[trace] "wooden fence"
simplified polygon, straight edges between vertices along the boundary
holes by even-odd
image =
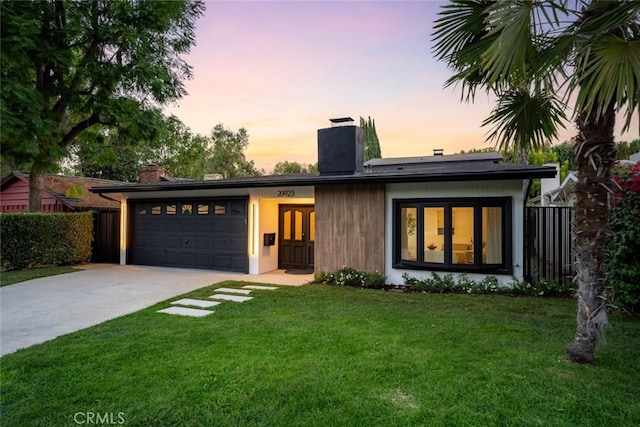
[[[533,283],[542,280],[568,285],[573,279],[575,258],[572,248],[572,226],[574,219],[573,207],[527,207],[525,219],[525,278]]]

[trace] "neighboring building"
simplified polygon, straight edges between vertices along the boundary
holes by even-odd
[[[116,211],[120,209],[120,195],[103,195],[90,192],[91,187],[122,185],[123,182],[81,177],[73,177],[45,174],[42,177],[43,184],[41,212],[65,212],[93,210],[98,211]],[[1,212],[23,212],[27,210],[29,195],[29,173],[14,171],[2,178],[0,185],[0,202]]]
[[[576,198],[574,192],[575,186],[578,181],[577,171],[570,171],[561,184],[558,184],[559,172],[556,178],[546,178],[541,180],[541,195],[532,199],[533,204],[537,206],[566,207],[571,207],[575,205]],[[619,165],[633,165],[640,161],[640,152],[630,156],[630,160],[620,160],[615,163]],[[557,170],[559,171],[559,164],[548,164],[555,165]]]
[[[388,283],[402,283],[403,273],[430,278],[430,272],[468,273],[472,279],[481,279],[488,274],[497,275],[502,282],[523,276],[523,220],[526,196],[522,191],[527,180],[553,177],[557,173],[553,167],[504,164],[497,153],[398,159],[377,159],[363,164],[362,130],[347,121],[347,125],[318,130],[318,174],[267,176],[208,181],[162,182],[93,188],[97,194],[121,197],[121,263],[211,269],[260,274],[279,269],[296,269],[332,272],[344,266],[384,273]]]

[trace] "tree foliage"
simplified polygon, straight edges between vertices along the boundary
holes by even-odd
[[[244,152],[248,145],[248,134],[244,128],[236,132],[225,128],[222,124],[216,125],[209,136],[194,133],[174,115],[157,121],[157,137],[147,140],[141,140],[108,128],[96,128],[84,133],[75,143],[72,158],[72,173],[80,175],[133,182],[138,180],[140,168],[148,164],[161,165],[169,175],[201,181],[206,173],[220,173],[226,178],[245,176],[253,176],[259,174],[253,162],[246,159]]]
[[[220,173],[226,178],[231,178],[247,176],[255,176],[259,174],[253,161],[246,160],[244,153],[248,145],[248,134],[245,128],[240,128],[237,133],[225,128],[222,124],[217,124],[213,129],[210,136],[211,145],[209,149],[209,155],[206,165],[211,173]]]
[[[0,3],[1,28],[0,75],[2,80],[0,110],[2,118],[1,142],[4,156],[17,165],[28,165],[30,169],[30,211],[40,208],[41,174],[50,170],[65,156],[76,137],[87,129],[100,124],[119,128],[120,133],[152,137],[157,130],[153,127],[159,106],[176,100],[186,94],[183,81],[191,77],[191,69],[181,57],[189,51],[194,42],[195,21],[202,14],[203,4],[200,0],[162,1],[144,1],[47,0],[43,1],[4,1]]]
[[[360,126],[363,130],[364,144],[364,161],[366,161],[382,157],[381,152],[380,143],[378,138],[374,120],[372,120],[370,116],[366,121],[364,118],[360,117]]]
[[[614,180],[618,186],[614,199],[609,226],[609,232],[606,249],[607,262],[605,268],[607,283],[607,294],[611,302],[621,308],[631,312],[638,312],[640,308],[640,171],[640,163],[630,166],[619,166],[614,169]]]
[[[300,174],[313,173],[317,172],[317,166],[314,164],[307,165],[294,161],[285,161],[287,160],[276,163],[274,167],[273,172],[274,175],[295,174]]]

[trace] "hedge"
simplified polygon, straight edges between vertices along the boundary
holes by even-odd
[[[2,270],[6,270],[30,268],[41,265],[64,265],[88,262],[91,257],[91,249],[93,237],[93,218],[90,212],[84,213],[20,213],[0,214],[0,234],[1,238],[0,255]]]

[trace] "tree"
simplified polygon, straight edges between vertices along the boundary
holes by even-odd
[[[155,164],[163,166],[166,172],[173,176],[198,180],[202,180],[205,173],[211,172],[209,165],[212,155],[211,151],[212,143],[208,137],[194,133],[176,117],[172,115],[164,120],[164,125],[161,129],[159,140],[147,146],[145,156],[145,164]]]
[[[145,165],[154,161],[154,152],[165,150],[167,146],[165,138],[167,122],[158,110],[153,125],[154,132],[148,133],[142,138],[123,129],[101,125],[94,126],[79,134],[70,145],[68,154],[62,163],[62,169],[67,173],[74,175],[131,182],[137,181],[139,177],[139,171]]]
[[[631,155],[640,152],[640,139],[636,139],[629,143],[629,142],[625,141],[621,141],[616,144],[616,154],[617,152],[616,160],[625,160],[629,159]]]
[[[445,84],[462,83],[462,100],[473,101],[476,88],[482,88],[496,95],[498,104],[482,125],[492,127],[487,139],[496,141],[501,148],[515,147],[517,151],[542,148],[547,141],[556,139],[566,109],[572,108],[578,133],[574,141],[575,162],[578,173],[576,188],[576,218],[574,232],[578,308],[576,336],[566,349],[566,357],[572,361],[582,363],[594,361],[597,344],[608,322],[603,291],[604,276],[603,271],[605,235],[608,213],[608,199],[613,187],[611,171],[615,158],[615,147],[613,134],[616,112],[623,110],[626,116],[625,129],[629,127],[632,115],[638,108],[640,81],[640,1],[516,1],[456,0],[442,7],[434,32],[434,54],[451,67],[454,74]]]
[[[360,126],[363,130],[364,144],[364,161],[366,161],[377,158],[381,158],[381,152],[380,145],[375,126],[375,120],[372,120],[369,116],[367,120],[360,117]]]
[[[0,35],[0,75],[2,80],[0,110],[2,121],[1,143],[4,155],[16,164],[30,165],[30,182],[29,211],[40,209],[41,175],[54,167],[67,153],[75,138],[87,129],[100,124],[117,127],[119,131],[144,136],[153,135],[155,108],[178,99],[185,94],[183,80],[191,77],[191,69],[181,58],[194,43],[194,23],[204,10],[201,0],[186,0],[166,2],[146,1],[47,0],[43,1],[5,1],[0,3],[1,26]]]
[[[237,133],[225,128],[222,124],[217,124],[213,129],[210,137],[212,146],[211,156],[207,161],[208,172],[222,174],[224,178],[231,178],[247,176],[255,176],[260,174],[256,168],[254,162],[246,160],[244,152],[248,145],[248,134],[245,128],[240,128]]]
[[[161,165],[169,175],[182,178],[202,180],[205,173],[221,173],[227,178],[241,176],[252,176],[258,174],[253,163],[245,158],[244,151],[248,144],[248,136],[245,129],[240,129],[237,133],[226,129],[221,123],[215,127],[210,137],[194,133],[174,115],[167,117],[160,116],[154,127],[156,131],[152,138],[141,140],[133,136],[108,128],[98,127],[88,130],[78,137],[73,145],[72,171],[80,175],[126,181],[137,181],[140,169],[147,164]]]
[[[309,165],[301,164],[297,162],[293,161],[283,161],[278,163],[274,166],[273,173],[274,175],[295,174],[300,174],[313,173],[317,172],[317,166],[313,165]]]

